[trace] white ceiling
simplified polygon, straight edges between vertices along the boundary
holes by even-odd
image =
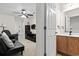
[[[66,15],[70,17],[72,17],[79,16],[79,8],[75,8],[77,9],[73,9],[69,11],[65,12],[65,16]]]
[[[28,10],[32,12],[36,12],[36,4],[34,3],[0,3],[0,14],[8,14],[15,15],[13,13],[22,9],[24,9]]]

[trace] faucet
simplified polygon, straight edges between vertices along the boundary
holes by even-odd
[[[72,28],[70,28],[69,34],[70,36],[72,32]]]

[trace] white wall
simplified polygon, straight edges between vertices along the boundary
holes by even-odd
[[[37,24],[36,31],[37,29],[36,34],[37,32],[36,39],[36,43],[37,41],[36,46],[37,48],[36,53],[37,51],[36,55],[41,56],[45,55],[44,54],[44,4],[43,3],[39,3],[37,4],[36,5],[36,22]]]
[[[2,24],[7,26],[6,27],[5,29],[12,31],[10,32],[13,33],[17,33],[18,32],[17,28],[18,29],[16,25],[15,19],[14,16],[11,16],[7,14],[0,14],[0,25]],[[2,30],[2,28],[0,27],[0,33]]]
[[[57,4],[56,5],[56,32],[59,34],[63,34],[65,30],[65,18],[63,10],[63,4],[59,3]]]
[[[61,26],[60,22],[61,24],[60,13],[60,4],[56,4],[56,17],[57,15],[56,20],[56,31],[59,35],[60,31],[60,24]]]

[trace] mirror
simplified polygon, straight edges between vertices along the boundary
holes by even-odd
[[[73,16],[75,17],[70,17],[70,27],[72,28],[72,32],[75,33],[79,33],[79,16]]]
[[[79,16],[72,16],[74,17],[65,16],[65,32],[68,33],[69,33],[70,29],[72,29],[72,33],[78,34],[79,32]]]
[[[65,14],[65,22],[64,20],[65,24],[65,33],[69,32],[68,33],[69,33],[70,29],[72,28],[72,33],[79,33],[79,8],[77,8],[66,12],[64,12]]]

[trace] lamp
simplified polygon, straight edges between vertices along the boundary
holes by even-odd
[[[4,28],[2,29],[5,30],[3,29],[7,26],[2,24],[1,25],[0,27]]]

